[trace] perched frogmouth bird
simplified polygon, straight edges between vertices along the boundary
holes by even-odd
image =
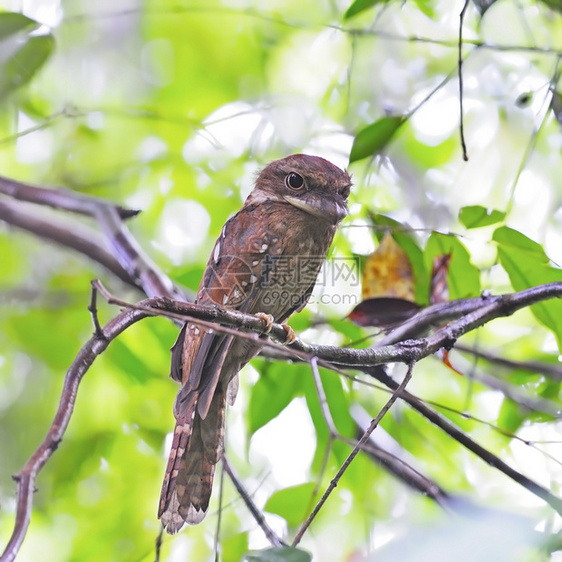
[[[339,222],[347,215],[346,203],[352,183],[349,174],[322,158],[298,154],[271,163],[259,174],[255,186],[240,211],[225,223],[208,262],[197,295],[197,303],[214,304],[254,314],[259,313],[269,315],[277,322],[285,322],[291,314],[302,309],[307,303]],[[215,467],[223,452],[226,403],[234,400],[238,371],[260,351],[260,343],[203,328],[187,321],[172,349],[171,377],[182,385],[174,404],[176,423],[170,455],[161,492],[158,516],[169,534],[177,533],[184,523],[197,524],[205,517],[209,504]]]

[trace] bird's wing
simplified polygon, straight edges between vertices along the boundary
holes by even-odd
[[[264,232],[260,227],[262,223],[252,208],[244,208],[225,224],[212,252],[199,289],[197,302],[201,304],[214,304],[251,313],[264,311],[260,296],[275,266],[275,261],[283,252],[283,240],[271,232]],[[194,323],[187,322],[172,349],[172,361],[171,376],[184,384],[176,401],[177,414],[183,415],[183,403],[191,404],[189,396],[194,391],[198,393],[198,411],[202,418],[206,416],[226,359],[234,341],[234,336],[199,327]],[[226,385],[242,365],[233,365],[232,372],[224,375]],[[257,351],[258,347],[249,342],[247,346],[249,358]]]

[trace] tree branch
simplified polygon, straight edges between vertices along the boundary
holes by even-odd
[[[529,478],[508,465],[498,457],[474,441],[457,426],[431,408],[420,399],[405,390],[401,392],[401,398],[424,417],[491,466],[497,469],[535,495],[547,502],[557,513],[562,514],[562,499],[552,493]],[[369,374],[394,391],[400,386],[381,367],[365,368],[364,372]]]
[[[395,362],[410,363],[425,358],[442,348],[451,349],[459,337],[494,319],[511,315],[518,310],[549,299],[562,297],[562,282],[554,282],[509,294],[462,299],[431,307],[427,317],[424,310],[406,323],[411,328],[419,317],[421,325],[441,324],[449,318],[458,318],[426,337],[402,341],[392,345],[386,342],[392,341],[394,332],[373,347],[356,349],[333,346],[308,344],[297,338],[293,343],[283,348],[300,358],[309,361],[316,355],[323,366],[326,362],[345,367],[357,367],[372,366]],[[261,335],[266,330],[266,322],[259,317],[232,309],[176,301],[165,298],[147,299],[135,305],[111,296],[102,286],[97,285],[108,302],[120,306],[143,310],[151,315],[160,315],[185,322],[200,320],[238,328]],[[286,328],[281,324],[273,323],[268,334],[272,340],[283,343],[286,339]],[[264,340],[263,346],[273,345]],[[234,332],[238,337],[244,337],[240,333]]]
[[[55,222],[41,217],[35,216],[20,204],[7,201],[0,199],[0,220],[30,233],[43,240],[48,240],[64,247],[70,248],[100,264],[120,279],[140,290],[140,285],[105,247],[97,241],[99,233],[92,229],[60,226],[60,221]]]
[[[58,447],[64,435],[74,409],[78,388],[83,377],[96,358],[108,347],[109,343],[127,328],[148,315],[144,311],[134,310],[125,310],[109,322],[103,330],[103,338],[96,334],[82,347],[67,372],[56,414],[44,440],[14,479],[17,483],[17,509],[13,533],[3,553],[0,557],[0,562],[11,562],[15,559],[23,541],[30,521],[33,495],[37,475]]]
[[[553,417],[560,417],[562,412],[559,403],[549,399],[540,397],[530,396],[521,391],[520,387],[485,373],[479,372],[474,372],[469,375],[470,379],[478,382],[492,389],[500,391],[505,397],[525,408],[531,411],[548,414]]]
[[[423,474],[412,465],[413,459],[407,462],[404,457],[410,455],[402,449],[397,455],[389,451],[388,443],[379,443],[378,432],[382,431],[382,435],[387,437],[384,441],[392,440],[392,437],[385,433],[383,428],[379,427],[376,432],[370,435],[369,441],[363,445],[362,451],[402,482],[411,488],[431,498],[441,507],[446,508],[461,500],[459,496],[453,496],[444,490],[434,481]],[[368,427],[370,417],[360,406],[353,406],[351,414],[357,426],[358,439],[364,434]],[[347,441],[350,445],[355,446],[356,442]],[[395,448],[399,445],[395,441]]]
[[[464,131],[464,92],[462,68],[463,62],[462,54],[463,36],[463,27],[464,19],[470,0],[465,0],[464,4],[459,17],[458,51],[458,73],[459,95],[460,123],[460,138],[462,150],[463,160],[468,162],[468,157]]]
[[[96,243],[85,244],[84,237],[72,230],[66,230],[67,241],[63,238],[61,229],[51,223],[50,227],[44,219],[40,224],[23,220],[20,212],[18,227],[34,232],[33,227],[43,229],[51,234],[51,239],[74,249],[87,248],[88,255],[105,266],[111,261],[111,269],[115,268],[113,260],[117,261],[121,269],[119,276],[139,287],[149,296],[169,297],[178,300],[186,300],[186,293],[174,287],[171,281],[143,251],[124,223],[124,219],[135,216],[140,211],[127,209],[113,204],[99,198],[88,196],[65,189],[54,189],[39,187],[0,176],[0,193],[19,201],[48,207],[94,218],[100,227],[111,251],[112,259],[98,249],[102,246]],[[11,216],[15,221],[18,214],[12,205]],[[6,212],[9,221],[10,213]],[[97,234],[91,238],[95,240]]]
[[[35,186],[31,184],[0,176],[0,192],[14,199],[45,206],[55,209],[68,211],[77,214],[95,217],[100,208],[105,207],[115,209],[121,219],[125,219],[136,216],[141,210],[128,209],[103,200],[99,198],[85,195],[65,188],[57,188],[57,189]]]
[[[460,352],[467,353],[475,357],[480,358],[486,361],[509,369],[524,370],[534,373],[538,373],[555,380],[562,381],[562,368],[556,364],[534,361],[525,361],[513,360],[502,357],[490,352],[461,344],[456,344],[455,349]]]
[[[252,515],[272,545],[278,547],[285,546],[286,542],[282,541],[268,524],[262,512],[259,510],[231,467],[225,455],[223,453],[222,460],[223,466],[225,471],[229,476],[238,493],[243,500]]]

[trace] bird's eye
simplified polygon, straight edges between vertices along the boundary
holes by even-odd
[[[304,179],[298,173],[292,172],[286,176],[285,181],[286,186],[293,190],[300,190],[304,185]]]

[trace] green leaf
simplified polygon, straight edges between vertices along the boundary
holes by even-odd
[[[523,408],[509,399],[504,399],[498,416],[497,425],[503,430],[510,433],[515,433],[528,416],[528,412]]]
[[[0,15],[0,40],[2,40],[2,52],[0,56],[0,97],[4,97],[9,93],[29,82],[53,52],[55,43],[51,32],[39,35],[34,34],[40,28],[40,24],[20,14],[5,13]]]
[[[360,348],[362,347],[366,347],[370,344],[369,340],[364,338],[364,334],[363,329],[347,319],[331,318],[328,322],[333,329],[343,335],[347,340],[346,345],[350,342],[355,342],[354,347]]]
[[[303,374],[304,366],[290,365],[279,363],[266,364],[262,371],[259,379],[252,389],[249,406],[248,419],[248,428],[251,435],[278,415],[292,400],[299,392],[301,388],[301,381],[303,376],[309,376],[309,373]]]
[[[8,37],[26,29],[30,30],[36,29],[41,24],[19,13],[7,12],[5,13],[0,13],[0,40],[4,40]]]
[[[248,532],[244,532],[235,535],[227,539],[222,540],[221,543],[222,558],[223,562],[239,562],[248,549]]]
[[[265,550],[249,552],[245,556],[243,560],[247,562],[309,562],[312,560],[312,556],[306,551],[290,547],[276,547]]]
[[[459,219],[464,226],[469,229],[482,227],[494,224],[503,221],[505,217],[505,212],[497,211],[499,210],[490,209],[477,205],[472,206],[468,206],[461,208],[459,215]]]
[[[63,370],[67,368],[74,354],[81,344],[80,338],[83,333],[83,327],[88,325],[84,316],[79,310],[73,309],[65,312],[64,319],[56,310],[36,310],[30,317],[33,323],[33,334],[29,330],[29,319],[23,316],[15,316],[11,318],[8,333],[13,341],[17,341],[20,348],[30,355],[43,361],[54,369]],[[34,337],[34,334],[41,334],[41,337]]]
[[[494,233],[493,238],[498,244],[498,258],[502,266],[508,274],[513,288],[518,291],[550,282],[562,281],[562,270],[550,266],[548,258],[540,245],[519,232],[507,227],[500,227]],[[559,348],[562,352],[562,302],[557,299],[530,306],[531,310],[539,322],[553,332],[557,339]]]
[[[315,487],[314,483],[311,482],[294,486],[275,492],[268,500],[264,508],[267,512],[276,514],[284,518],[291,527],[295,527],[301,523],[313,506],[313,495]]]
[[[542,264],[548,264],[549,260],[541,245],[530,239],[520,232],[506,226],[495,229],[492,239],[498,243],[502,248],[516,251],[524,254],[527,259],[540,262]]]
[[[390,141],[396,132],[406,120],[404,116],[391,116],[382,118],[361,130],[356,136],[350,154],[350,163],[373,155],[381,151]]]
[[[344,19],[348,19],[378,4],[382,4],[387,2],[389,0],[356,0],[347,10],[344,15]]]
[[[435,18],[435,12],[432,0],[414,0],[415,3],[420,11],[425,15],[430,18]]]
[[[470,261],[470,254],[462,243],[454,236],[433,232],[429,239],[424,253],[427,270],[431,271],[434,258],[439,255],[447,254],[451,254],[451,260],[449,266],[447,278],[449,286],[449,298],[452,300],[459,298],[467,298],[477,296],[481,293],[480,276],[479,270]]]

